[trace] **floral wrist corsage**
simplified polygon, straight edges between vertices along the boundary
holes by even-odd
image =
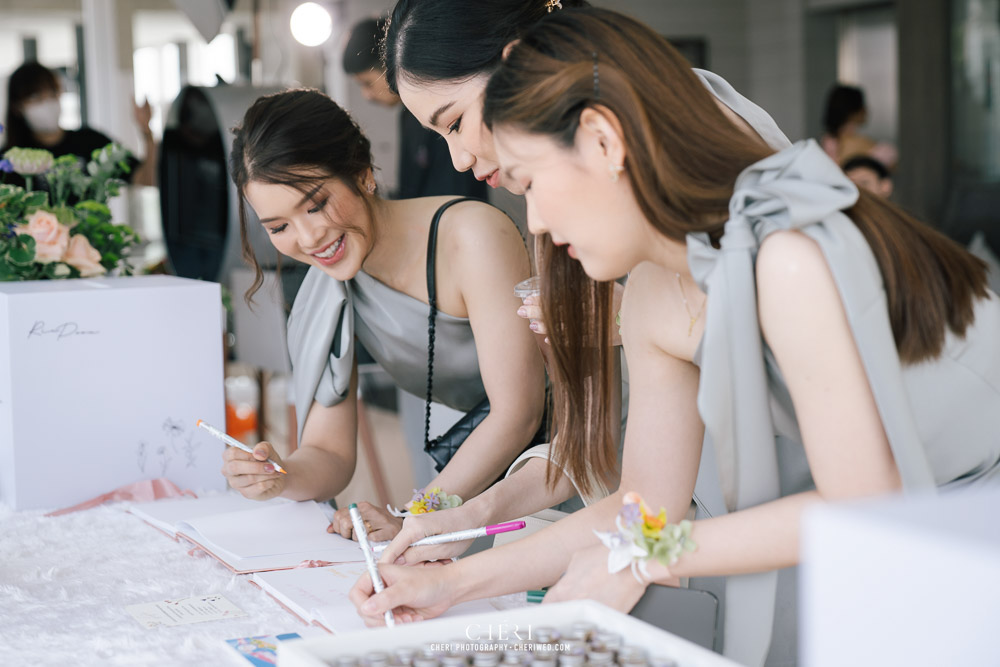
[[[444,493],[440,487],[435,487],[426,491],[415,489],[413,499],[404,505],[406,512],[401,512],[397,509],[389,507],[389,512],[396,516],[401,516],[422,514],[458,507],[463,503],[462,499],[457,495]]]
[[[661,508],[659,514],[654,517],[638,494],[631,492],[624,495],[622,508],[616,518],[617,532],[594,532],[605,546],[609,548],[608,572],[614,574],[629,566],[638,583],[647,584],[652,578],[647,571],[647,561],[654,559],[666,567],[674,564],[683,553],[695,551],[696,545],[690,537],[692,526],[691,521],[684,520],[677,524],[667,524],[665,508]]]

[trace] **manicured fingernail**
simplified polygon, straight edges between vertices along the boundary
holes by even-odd
[[[362,604],[361,611],[367,613],[371,613],[375,611],[376,607],[375,603],[371,599]]]
[[[265,464],[264,468],[265,472],[270,473],[275,471],[275,469],[273,465],[268,463],[269,464]]]
[[[539,328],[539,326],[537,322],[532,321],[529,325],[529,327],[532,331],[536,331],[537,332]]]
[[[523,318],[527,318],[527,312],[526,308],[522,307],[517,310],[517,315]]]
[[[405,565],[406,562],[404,557],[403,556],[399,556],[394,562],[395,565]]]

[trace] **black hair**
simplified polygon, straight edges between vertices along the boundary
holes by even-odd
[[[52,91],[58,95],[61,87],[55,72],[36,62],[26,62],[16,69],[9,78],[4,139],[5,148],[16,146],[25,147],[38,147],[38,142],[19,108],[23,101],[41,92]]]
[[[380,55],[380,43],[385,33],[387,18],[371,18],[360,22],[352,28],[343,55],[343,68],[346,73],[353,76],[372,70],[380,70],[382,66]]]
[[[467,0],[399,0],[391,13],[385,36],[383,56],[388,86],[396,93],[400,76],[415,82],[467,80],[477,75],[492,73],[501,62],[503,48],[551,11],[561,11],[545,0],[488,0],[472,3]],[[589,5],[585,0],[560,0],[563,8]]]
[[[233,129],[234,136],[229,161],[230,175],[238,190],[241,239],[243,258],[255,268],[255,279],[245,296],[248,304],[263,282],[263,273],[256,259],[248,234],[245,189],[251,181],[290,186],[306,194],[316,183],[332,178],[337,178],[363,198],[370,214],[372,210],[370,200],[361,189],[361,179],[372,166],[371,143],[349,113],[326,95],[314,89],[296,89],[260,97],[248,109],[240,125]]]
[[[854,169],[865,168],[870,170],[877,174],[880,181],[890,177],[890,173],[887,167],[880,161],[872,157],[865,155],[859,155],[846,160],[842,166],[842,170],[847,173]]]
[[[823,124],[827,133],[833,136],[837,136],[840,130],[854,114],[865,109],[865,100],[863,91],[859,87],[837,84],[828,93],[826,107],[823,119]]]

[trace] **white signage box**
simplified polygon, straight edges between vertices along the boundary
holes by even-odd
[[[69,506],[136,481],[165,477],[184,489],[221,491],[226,485],[221,472],[223,444],[195,425],[198,418],[224,428],[224,355],[220,285],[169,276],[128,277],[0,283],[0,498],[16,510]]]
[[[1000,619],[1000,488],[989,490],[968,490],[927,497],[886,499],[818,507],[806,513],[802,532],[800,664],[809,667],[883,667],[889,665],[1000,665],[1000,643],[996,640]]]

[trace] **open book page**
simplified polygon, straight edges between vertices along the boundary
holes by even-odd
[[[317,623],[336,634],[365,629],[365,625],[348,596],[349,592],[360,576],[368,572],[364,563],[346,563],[333,566],[255,573],[253,580],[292,612],[307,621]],[[476,600],[455,605],[441,616],[445,617],[496,611],[495,607],[486,600]]]
[[[363,561],[364,557],[358,544],[341,536],[325,532],[330,520],[320,505],[311,501],[266,506],[244,511],[210,515],[179,523],[177,529],[178,534],[198,544],[236,572],[250,572],[294,567],[304,560],[320,560],[339,563]]]
[[[217,514],[256,509],[271,505],[277,505],[292,502],[286,499],[278,498],[262,502],[248,499],[237,493],[228,493],[198,498],[174,498],[133,504],[128,511],[171,536],[175,536],[177,524],[184,521]]]

